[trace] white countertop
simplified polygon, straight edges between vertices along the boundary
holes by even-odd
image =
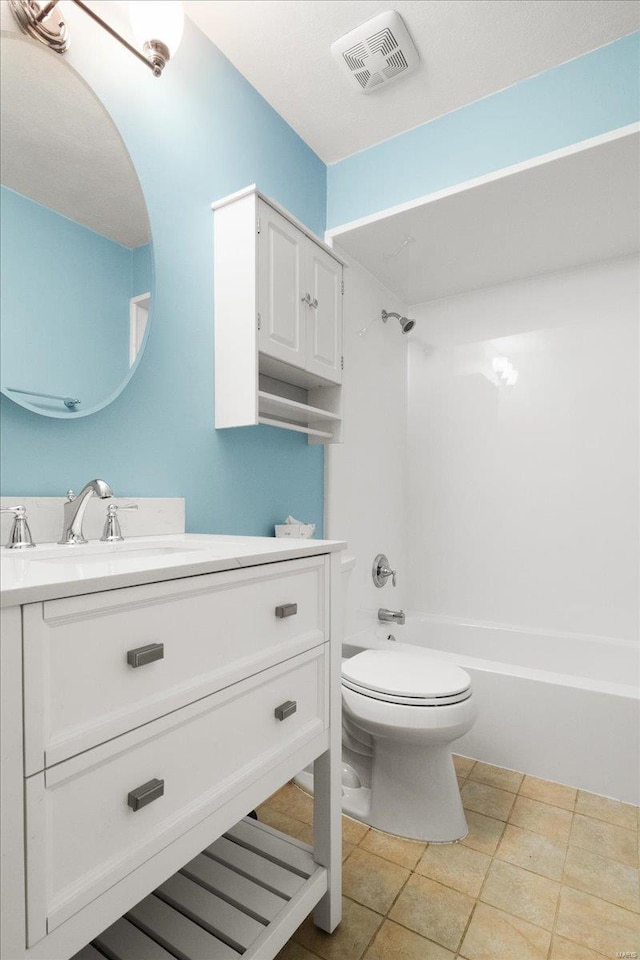
[[[94,541],[82,546],[65,546],[43,543],[26,550],[0,549],[0,606],[11,606],[179,578],[340,551],[347,545],[341,541],[193,534],[178,534],[129,538],[122,543],[106,544]]]

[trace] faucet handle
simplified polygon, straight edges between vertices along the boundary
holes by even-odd
[[[121,529],[118,517],[118,512],[124,510],[138,510],[138,504],[109,504],[103,533],[100,539],[103,542],[120,542],[124,540]]]
[[[388,559],[385,554],[379,554],[375,557],[372,572],[373,581],[376,587],[383,587],[386,583],[389,577],[391,577],[393,586],[396,587],[396,570],[391,569]]]
[[[26,509],[24,505],[18,505],[11,507],[4,507],[0,508],[0,512],[6,512],[13,513],[14,519],[6,547],[9,549],[21,549],[35,546],[27,520]]]
[[[67,502],[73,502],[75,499],[75,495],[74,490],[70,489],[67,491],[66,498]]]

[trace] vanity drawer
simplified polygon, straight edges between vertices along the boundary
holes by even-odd
[[[25,606],[24,630],[26,727],[25,734],[25,762],[27,776],[60,762],[328,640],[328,597],[325,585],[325,558],[315,557],[110,591]]]
[[[328,727],[326,647],[322,646],[296,657],[159,720],[27,779],[27,835],[28,895],[31,943],[57,926],[215,810],[266,771],[316,737]],[[130,804],[137,788],[156,780],[147,792],[159,795],[135,811]]]

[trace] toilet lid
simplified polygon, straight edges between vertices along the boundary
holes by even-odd
[[[342,662],[342,678],[350,688],[391,697],[401,697],[404,703],[410,698],[421,700],[442,700],[448,702],[469,690],[471,683],[469,675],[459,667],[429,657],[419,651],[415,653],[402,651],[368,650]]]

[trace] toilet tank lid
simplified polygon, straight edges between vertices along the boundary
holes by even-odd
[[[448,697],[468,690],[471,684],[469,675],[459,667],[431,658],[419,650],[415,652],[376,650],[367,650],[342,662],[342,677],[363,688],[385,693],[423,698]]]

